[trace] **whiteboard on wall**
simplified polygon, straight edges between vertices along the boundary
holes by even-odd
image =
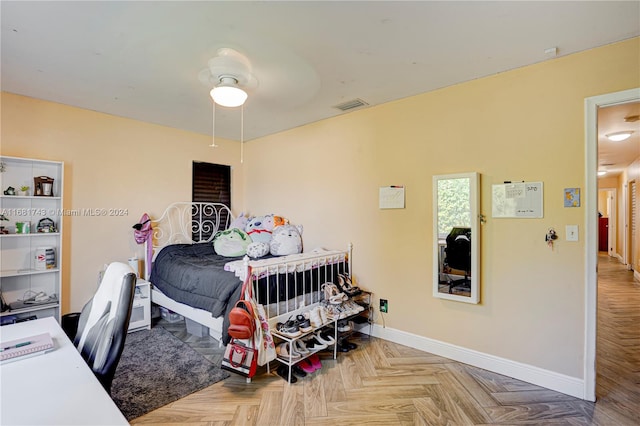
[[[496,184],[492,185],[492,218],[543,218],[543,182],[518,182],[513,183]]]
[[[385,187],[379,187],[379,209],[401,209],[405,208],[405,191],[404,186],[389,186]]]

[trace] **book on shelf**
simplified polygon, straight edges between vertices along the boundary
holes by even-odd
[[[48,352],[54,348],[53,339],[49,333],[44,333],[36,335],[28,336],[23,338],[10,341],[0,341],[0,363],[6,363],[23,358]]]

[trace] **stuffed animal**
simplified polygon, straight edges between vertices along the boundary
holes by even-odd
[[[276,226],[281,226],[289,224],[288,218],[287,220],[286,218],[279,216],[273,216],[273,228],[278,227]]]
[[[302,226],[300,225],[294,226],[289,224],[276,227],[273,231],[272,238],[270,244],[270,252],[272,255],[279,256],[300,253],[302,252]]]
[[[228,229],[231,229],[236,228],[241,230],[245,230],[248,223],[251,218],[247,216],[246,217],[244,212],[242,212],[239,216],[234,219],[229,225]]]
[[[263,242],[269,244],[272,236],[272,232],[274,228],[273,223],[274,214],[268,214],[270,215],[257,216],[248,221],[245,230],[251,238],[253,242]]]
[[[257,258],[262,257],[270,253],[270,245],[266,243],[262,242],[252,242],[247,248],[247,255],[252,258]]]
[[[234,228],[218,232],[214,237],[213,244],[215,252],[221,256],[230,257],[236,257],[245,255],[247,248],[252,241],[248,234],[240,229]]]

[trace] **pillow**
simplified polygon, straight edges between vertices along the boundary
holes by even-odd
[[[229,257],[236,257],[245,255],[248,245],[252,242],[250,237],[241,229],[234,228],[218,232],[215,236],[213,242],[213,246],[216,253],[222,256]]]
[[[280,256],[301,253],[302,251],[302,225],[295,226],[288,224],[276,227],[273,231],[272,238],[270,242],[270,253],[275,256]]]
[[[262,242],[252,242],[247,248],[247,255],[252,258],[257,258],[262,257],[270,253],[270,245],[266,243]]]

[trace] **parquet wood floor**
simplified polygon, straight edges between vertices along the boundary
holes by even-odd
[[[640,425],[640,284],[633,279],[633,275],[616,261],[604,256],[600,260],[597,359],[597,403],[592,403],[391,342],[356,334],[351,340],[359,345],[357,349],[338,356],[337,361],[325,356],[322,369],[290,385],[273,372],[261,374],[249,384],[236,375],[134,420],[133,424],[248,425],[442,425]],[[213,362],[219,363],[222,351],[211,346],[215,342],[208,337],[198,338],[187,333],[183,324],[162,324]]]

